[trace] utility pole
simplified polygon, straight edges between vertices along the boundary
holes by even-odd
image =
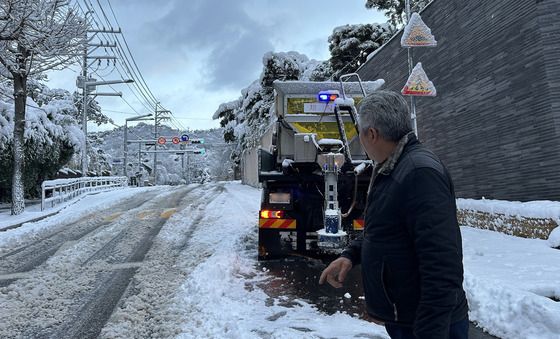
[[[156,139],[156,142],[154,148],[157,152],[157,147],[158,143],[157,144],[158,134],[158,118],[159,118],[158,114],[158,110],[159,102],[156,102],[155,108],[154,121],[154,139]],[[156,151],[154,154],[153,172],[154,176],[154,185],[157,185],[157,153]]]
[[[124,165],[124,171],[123,169],[124,176],[128,178],[127,168],[128,152],[128,122],[133,121],[151,120],[151,118],[147,118],[152,116],[151,112],[150,114],[146,114],[130,118],[125,119],[124,138],[124,143],[123,147],[124,159],[123,161]]]
[[[89,43],[98,33],[119,34],[121,33],[120,27],[117,31],[111,28],[110,30],[104,29],[94,29],[86,30],[84,38],[87,43],[84,44],[84,49],[82,59],[82,65],[81,80],[79,76],[77,84],[82,90],[82,127],[85,139],[84,146],[82,150],[82,176],[87,176],[88,169],[87,152],[87,122],[88,118],[87,116],[89,103],[88,100],[90,92],[94,89],[96,85],[102,85],[102,82],[97,82],[92,78],[88,78],[88,60],[93,59],[93,61],[102,59],[111,60],[115,60],[116,56],[91,56],[88,54],[100,47],[112,48],[116,47],[116,43]],[[122,96],[122,93],[95,93],[94,96]],[[108,83],[115,83],[132,82],[132,80],[122,80],[124,81],[110,82]],[[86,20],[91,11],[89,9],[85,15]],[[88,33],[94,33],[91,39],[88,37]],[[91,52],[89,49],[90,47],[95,47]]]
[[[416,101],[415,96],[410,96],[411,104],[411,118],[414,132],[418,138],[417,122],[416,111]],[[412,72],[413,66],[413,49],[410,47],[407,48],[408,53],[408,57],[409,75],[409,77]],[[405,4],[405,8],[407,19],[407,25],[410,20],[411,15],[410,0],[406,0]]]
[[[159,110],[159,102],[156,103],[154,118],[154,139],[158,139],[159,135],[158,134],[158,127],[161,121],[170,120],[170,117],[165,115],[171,114],[171,111],[167,110]],[[154,166],[153,170],[154,174],[154,185],[157,185],[157,149],[158,145],[157,140],[155,144],[154,161]]]

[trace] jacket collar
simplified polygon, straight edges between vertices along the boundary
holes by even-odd
[[[377,174],[389,175],[391,173],[403,152],[406,146],[409,142],[413,142],[417,140],[413,130],[402,137],[397,144],[394,150],[388,158],[382,163],[376,164],[374,170],[374,175],[377,176]]]
[[[375,181],[379,174],[382,174],[386,176],[390,174],[394,168],[400,157],[408,144],[412,144],[418,142],[413,130],[402,137],[397,144],[397,145],[392,153],[383,163],[379,163],[375,164],[372,175],[368,190],[368,196],[372,189]]]

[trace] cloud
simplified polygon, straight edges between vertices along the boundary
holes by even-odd
[[[190,1],[175,1],[166,15],[146,25],[143,30],[151,41],[158,41],[158,45],[164,50],[183,51],[192,51],[197,54],[205,53],[207,57],[197,66],[206,76],[205,86],[212,89],[231,88],[239,89],[249,84],[260,72],[261,58],[264,53],[274,49],[270,37],[270,27],[253,19],[244,9],[249,0],[228,1],[216,0],[194,0]]]

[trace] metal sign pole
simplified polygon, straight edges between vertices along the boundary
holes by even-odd
[[[411,102],[411,118],[414,132],[418,138],[417,122],[415,98],[415,96],[411,96],[410,98]],[[413,66],[413,51],[411,47],[407,48],[408,55],[409,77],[412,72]],[[406,0],[406,8],[407,24],[410,20],[411,14],[410,4],[410,0]]]

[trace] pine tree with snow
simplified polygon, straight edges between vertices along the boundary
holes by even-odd
[[[402,26],[406,19],[405,4],[405,0],[366,0],[365,8],[372,9],[384,10],[386,15],[389,19],[388,21],[394,26]],[[419,12],[432,0],[410,0],[411,12]]]
[[[355,25],[346,25],[335,28],[332,34],[328,39],[331,56],[330,63],[335,81],[341,75],[353,72],[366,61],[368,55],[380,47],[391,38],[395,31],[389,24],[357,24]]]
[[[11,213],[15,215],[22,213],[25,207],[24,200],[24,188],[22,174],[24,163],[24,156],[23,151],[26,120],[27,80],[31,77],[42,74],[46,71],[63,67],[82,52],[85,41],[86,23],[70,5],[68,0],[1,0],[0,5],[0,76],[12,80],[14,101],[13,160],[12,189],[12,204]]]

